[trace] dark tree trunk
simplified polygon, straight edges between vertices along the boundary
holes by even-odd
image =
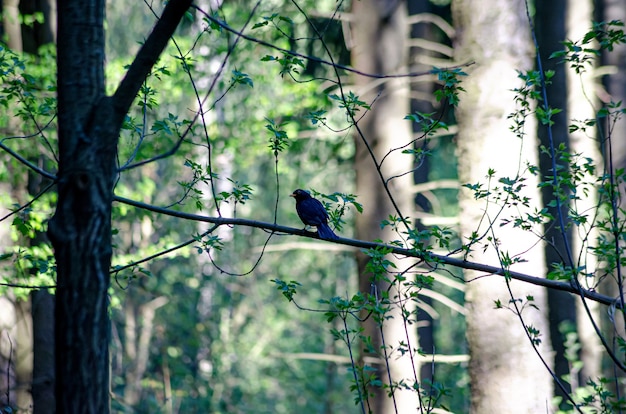
[[[58,199],[57,209],[49,224],[49,236],[54,247],[57,264],[57,282],[55,316],[57,413],[109,413],[109,385],[108,348],[110,337],[107,291],[109,287],[109,271],[111,260],[111,207],[115,174],[116,136],[105,135],[98,122],[99,103],[104,97],[104,0],[59,2],[58,27],[58,122],[59,144]]]
[[[33,290],[30,295],[30,315],[32,319],[32,356],[33,360],[32,369],[32,386],[31,386],[33,414],[55,414],[55,400],[54,387],[55,381],[54,326],[54,307],[55,297],[47,290]],[[34,172],[29,172],[28,193],[33,196],[39,193],[50,182]],[[37,233],[36,237],[31,240],[31,245],[36,246],[49,243],[44,233]],[[43,156],[39,163],[43,164]]]
[[[57,265],[57,291],[55,309],[56,368],[56,406],[59,413],[88,413],[101,414],[109,412],[109,355],[110,325],[107,294],[112,251],[111,240],[111,207],[114,185],[117,173],[116,158],[118,135],[125,115],[142,83],[164,48],[191,2],[190,0],[173,0],[169,2],[157,24],[130,67],[124,79],[112,97],[106,97],[104,93],[104,0],[67,0],[58,4],[58,118],[59,146],[58,197],[57,209],[49,224],[48,233],[55,250]]]
[[[46,290],[38,290],[31,293],[33,329],[33,378],[32,385],[33,413],[38,414],[42,413],[51,414],[55,413],[55,401],[54,386],[55,382],[54,333],[54,305],[55,297]]]
[[[536,19],[537,37],[544,71],[553,70],[555,74],[547,88],[548,104],[553,108],[560,108],[562,112],[553,116],[552,134],[554,146],[565,145],[565,150],[569,152],[569,142],[567,100],[568,92],[565,65],[562,60],[548,59],[551,53],[562,49],[562,42],[566,37],[567,0],[560,0],[550,2],[537,2],[537,21]],[[559,379],[570,373],[569,362],[566,358],[565,336],[561,329],[576,329],[576,299],[572,294],[550,289],[548,293],[550,336],[555,353],[554,358],[554,371]],[[571,251],[572,241],[571,228],[562,233],[558,220],[548,223],[545,229],[545,236],[548,241],[545,250],[546,262],[549,270],[553,263],[571,266],[567,249]],[[569,204],[562,200],[560,212],[556,207],[552,207],[548,204],[555,199],[554,188],[545,185],[542,189],[543,204],[553,216],[563,215],[566,224]],[[544,181],[551,181],[552,172],[552,162],[548,154],[539,154],[539,164]],[[538,136],[541,144],[549,149],[550,145],[547,126],[538,122]],[[566,396],[555,383],[555,392],[565,400]],[[568,392],[572,392],[568,382],[563,382]]]
[[[52,0],[21,0],[19,6],[20,13],[24,15],[39,13],[43,15],[44,23],[35,22],[31,25],[21,24],[23,51],[33,54],[37,54],[40,46],[48,44],[54,43],[56,30],[56,3]]]
[[[616,44],[612,52],[605,52],[602,57],[602,65],[607,65],[615,68],[614,72],[603,78],[605,86],[609,96],[602,96],[603,100],[617,102],[621,101],[623,106],[626,101],[626,44]],[[616,123],[613,130],[612,139],[613,161],[615,169],[626,167],[626,140],[622,138],[626,135],[626,122],[622,121]],[[626,23],[626,0],[605,0],[600,2],[598,21],[606,21],[619,20]],[[620,202],[624,203],[625,198],[623,196]],[[604,135],[608,132],[604,130]]]
[[[412,98],[410,102],[411,113],[432,113],[434,108],[431,101],[420,97],[432,97],[435,84],[426,80],[416,79],[410,86]],[[421,349],[426,353],[435,353],[434,320],[428,312],[420,310],[417,315],[419,344]],[[420,57],[434,55],[430,51],[414,46],[409,49],[408,53],[409,71],[417,73],[429,71],[431,67],[421,62]],[[440,41],[433,32],[431,25],[422,23],[410,25],[410,39],[424,39],[434,42]],[[428,0],[408,1],[408,15],[413,16],[424,13],[434,13],[436,8]],[[429,181],[430,159],[425,156],[420,162],[420,167],[415,170],[413,177],[415,184],[425,183]],[[430,213],[431,206],[427,198],[419,193],[414,195],[416,203],[416,211]],[[434,377],[433,364],[421,364],[420,377],[423,387],[425,379],[431,381]],[[420,125],[413,123],[412,133],[414,138],[420,136],[423,132]],[[432,307],[433,303],[432,299],[423,295],[420,299],[427,307]],[[416,227],[419,232],[428,229],[420,220],[415,219]],[[419,140],[414,146],[419,147],[423,145],[423,141]]]
[[[603,83],[609,95],[600,95],[605,104],[621,102],[622,109],[626,102],[626,44],[616,44],[612,51],[603,51],[601,66],[614,68],[614,72],[607,76],[603,76]],[[602,123],[600,134],[604,148],[607,168],[611,167],[610,161],[612,161],[613,172],[619,169],[626,168],[626,122],[622,119],[609,128],[607,119]],[[608,22],[614,20],[626,21],[626,0],[604,0],[596,2],[598,15],[596,20]],[[605,329],[608,339],[618,337],[624,338],[626,334],[626,320],[624,315],[618,312],[615,316],[615,322],[606,321]],[[615,277],[619,283],[614,283],[605,287],[607,294],[615,298],[623,297],[624,282],[623,281],[626,274],[626,267],[622,266],[621,271],[621,280]],[[603,376],[613,379],[616,375],[620,377],[620,381],[624,381],[622,373],[614,370],[613,362],[609,360]],[[621,193],[618,201],[620,210],[626,208],[626,198],[624,194],[624,186],[620,186]],[[619,220],[624,220],[624,215],[620,214]],[[609,388],[618,383],[612,381]],[[616,389],[610,388],[614,393]]]

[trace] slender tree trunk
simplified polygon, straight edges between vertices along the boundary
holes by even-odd
[[[623,105],[626,101],[626,44],[616,44],[613,51],[605,51],[602,64],[609,65],[614,69],[609,76],[604,77],[604,85],[609,95],[602,95],[601,99],[607,103],[610,101],[617,102],[621,101]],[[626,122],[622,121],[616,124],[612,136],[612,143],[615,168],[622,168],[626,167],[626,140],[622,139],[626,134]],[[599,21],[605,21],[619,20],[626,23],[626,0],[605,0],[601,2]]]
[[[567,99],[568,94],[565,65],[562,60],[548,59],[551,53],[562,49],[562,42],[566,35],[567,0],[537,2],[536,25],[537,37],[544,71],[553,70],[554,74],[547,88],[548,103],[550,107],[563,111],[553,116],[554,123],[551,127],[553,145],[558,148],[561,144],[569,152],[568,112]],[[568,293],[555,290],[548,290],[550,336],[554,351],[554,371],[558,378],[570,375],[570,364],[566,357],[566,332],[576,328],[576,297]],[[556,220],[546,224],[544,232],[547,242],[545,246],[546,264],[548,269],[555,263],[566,267],[572,265],[567,258],[574,257],[572,249],[572,235],[571,226],[563,231]],[[553,186],[544,186],[541,191],[543,203],[553,217],[563,216],[564,223],[568,223],[569,202],[562,200],[560,210],[549,205],[556,198]],[[544,153],[538,158],[543,181],[550,181],[553,174],[551,157]],[[550,148],[550,138],[547,125],[538,123],[538,134],[541,145]],[[556,387],[555,394],[565,399],[566,395],[560,388]],[[564,383],[568,395],[572,391],[568,381]],[[566,171],[568,166],[557,160],[557,164]],[[569,193],[567,188],[560,189]]]
[[[55,367],[54,318],[54,307],[55,297],[46,290],[37,290],[31,294],[33,329],[33,380],[32,384],[33,410],[33,414],[55,414]]]
[[[449,6],[436,7],[428,0],[408,1],[409,21],[412,23],[410,27],[409,71],[413,73],[425,73],[432,69],[432,63],[433,57],[440,57],[439,53],[435,52],[422,42],[426,41],[433,44],[445,45],[449,40],[444,31],[439,29],[435,24],[429,21],[428,16],[434,14],[445,21],[449,20]],[[441,105],[435,107],[434,89],[438,87],[433,77],[412,78],[410,86],[411,92],[410,113],[431,113],[437,111],[443,111],[443,121],[447,123],[454,123],[452,111],[447,111]],[[418,314],[418,332],[420,347],[425,353],[441,352],[441,349],[435,349],[435,331],[436,321],[429,312],[421,311]],[[430,157],[424,157],[419,160],[419,167],[413,172],[413,178],[416,185],[422,184],[430,181],[430,172],[435,170]],[[414,193],[416,217],[433,214],[431,201],[426,192]],[[421,367],[420,377],[423,385],[425,380],[436,382],[435,365],[425,362]],[[436,146],[440,146],[440,143],[425,143],[423,137],[414,144],[414,148],[423,148],[429,150]],[[413,123],[412,134],[415,139],[422,137],[424,132],[421,125]],[[422,295],[419,299],[424,306],[431,308],[435,302],[430,297]],[[418,231],[424,231],[429,229],[424,220],[416,219],[415,226]],[[442,59],[449,58],[452,66],[452,56],[446,56]],[[431,224],[446,225],[435,221]]]
[[[589,319],[593,317],[599,326],[602,319],[601,314],[601,307],[598,303],[586,300],[590,313],[588,315],[581,299],[577,301],[577,332],[581,347],[580,356],[583,365],[578,376],[578,385],[583,386],[589,378],[601,378],[601,362],[603,351],[601,343]],[[588,67],[586,72],[577,75],[573,69],[567,69],[568,95],[567,107],[570,120],[594,119],[599,102],[597,98],[595,80],[595,67]],[[593,19],[593,1],[569,0],[567,19],[567,39],[576,40],[582,39],[590,27],[590,23]],[[600,147],[595,129],[573,131],[570,135],[570,145],[572,153],[584,154],[593,160],[598,167],[597,171],[602,171],[603,160],[600,151]],[[598,266],[596,255],[586,253],[592,242],[598,239],[598,231],[595,227],[588,234],[586,226],[574,233],[573,247],[577,260],[576,267],[584,266],[586,272],[592,273]],[[579,212],[588,212],[593,211],[598,201],[598,193],[596,187],[589,187],[585,197],[581,197],[576,203]],[[571,376],[576,380],[576,372]],[[592,278],[592,284],[598,281]],[[593,178],[587,177],[591,183]],[[571,388],[576,388],[574,383]]]
[[[19,17],[19,0],[2,0],[2,18],[3,32],[0,32],[3,41],[6,41],[9,48],[17,52],[22,50],[22,44],[21,27]]]
[[[363,136],[356,135],[356,192],[364,206],[364,213],[357,217],[357,238],[368,240],[381,239],[385,240],[398,239],[388,228],[381,230],[380,223],[391,215],[398,216],[383,186],[377,168],[379,168],[386,179],[410,171],[412,167],[412,158],[397,151],[389,156],[382,165],[379,164],[388,151],[406,144],[411,140],[410,125],[401,119],[409,112],[409,90],[407,81],[402,79],[390,79],[378,80],[357,76],[356,82],[361,100],[370,103],[375,100],[371,110],[358,123]],[[408,27],[406,21],[407,10],[405,1],[378,2],[371,0],[353,2],[354,19],[352,29],[353,50],[352,59],[354,67],[367,73],[384,74],[398,73],[406,69]],[[409,344],[414,354],[419,346],[415,325],[411,324],[406,335],[403,317],[398,308],[394,307],[392,318],[384,320],[381,326],[370,319],[365,325],[366,333],[379,348],[385,344],[388,351],[397,350],[401,342]],[[415,412],[418,408],[417,392],[397,389],[393,398],[388,397],[386,392],[378,392],[373,408],[374,413]],[[393,382],[406,381],[411,385],[417,381],[415,373],[419,373],[419,364],[415,358],[412,362],[408,353],[402,359],[395,356],[387,358]],[[410,215],[414,210],[412,195],[407,190],[413,182],[411,174],[389,181],[389,188],[404,216]],[[365,269],[367,258],[359,254],[358,263],[361,290],[366,293],[372,292],[372,277]],[[397,295],[402,294],[395,284],[388,296],[393,301],[397,301]],[[415,305],[410,300],[407,304],[411,319],[415,320]],[[379,367],[379,377],[387,384],[388,380],[384,367]],[[378,283],[379,295],[389,287],[384,283]],[[398,269],[408,265],[398,263]],[[368,146],[372,150],[375,160],[368,150]]]
[[[522,85],[515,72],[533,69],[533,58],[523,2],[511,0],[457,0],[452,3],[453,16],[457,31],[456,55],[459,62],[475,61],[463,83],[465,88],[457,114],[459,127],[458,142],[459,177],[462,183],[482,183],[487,190],[486,176],[490,168],[496,171],[492,186],[502,186],[496,182],[499,177],[515,178],[523,172],[526,162],[537,166],[536,141],[532,116],[526,119],[524,142],[511,132],[509,114],[516,110],[511,89]],[[466,271],[467,336],[470,356],[471,413],[545,413],[552,397],[552,379],[534,351],[526,334],[526,326],[531,326],[540,331],[542,341],[538,352],[550,361],[549,328],[546,318],[547,302],[545,289],[525,284],[509,282],[514,298],[524,301],[531,295],[536,309],[527,308],[522,312],[523,324],[514,313],[503,309],[494,309],[494,301],[498,300],[506,307],[512,298],[503,277],[489,277],[473,271]],[[463,189],[460,194],[461,236],[466,241],[475,232],[486,237],[473,246],[473,253],[469,257],[498,267],[504,254],[513,258],[519,253],[527,262],[513,265],[511,269],[537,275],[545,274],[544,253],[532,232],[513,228],[511,224],[501,227],[500,220],[516,213],[507,208],[498,217],[499,207],[493,202],[487,205],[484,199],[476,200],[471,190]],[[531,209],[538,206],[539,195],[536,177],[529,176],[518,195],[530,197]]]
[[[41,23],[37,21],[32,24],[23,24],[21,28],[23,51],[33,54],[37,54],[39,48],[43,45],[50,44],[55,42],[56,28],[56,2],[53,0],[20,0],[19,10],[22,15],[32,15],[40,12],[44,19]]]
[[[603,78],[607,94],[601,94],[600,98],[605,104],[621,102],[621,108],[624,108],[626,101],[626,44],[615,44],[613,51],[604,51],[601,65],[613,68],[611,74]],[[626,168],[626,122],[623,118],[618,122],[609,127],[607,117],[600,124],[600,132],[607,162],[606,171],[610,169],[612,164],[613,171]],[[599,9],[597,21],[608,21],[617,20],[626,22],[626,0],[604,0],[595,3]],[[617,336],[624,338],[626,334],[626,318],[622,312],[616,312],[614,320],[606,322],[605,331],[609,342],[615,341]],[[621,266],[621,282],[616,272],[614,278],[621,283],[608,284],[604,288],[609,296],[616,297],[623,297],[625,287],[624,278],[626,274],[626,266]],[[610,386],[621,382],[621,390],[613,389],[614,392],[618,391],[620,397],[624,397],[623,391],[626,379],[623,373],[614,371],[613,363],[609,361],[604,376],[613,379],[616,375],[620,378],[616,382],[611,381]],[[619,186],[620,196],[617,201],[621,210],[626,209],[626,199],[623,186]],[[622,212],[618,212],[618,222],[623,222],[626,218]],[[624,248],[622,242],[620,248]],[[616,388],[620,388],[618,384]]]
[[[138,307],[132,307],[128,305],[126,311],[127,318],[125,347],[130,361],[130,366],[126,373],[126,383],[124,395],[125,403],[132,407],[140,403],[142,387],[141,382],[147,369],[154,326],[154,318],[156,310],[166,304],[169,300],[164,296],[160,296]],[[136,319],[135,311],[140,316],[141,326],[136,325]],[[139,334],[138,338],[136,335],[137,331]]]
[[[13,295],[0,297],[0,410],[15,408],[16,404],[16,388],[17,382],[15,370],[15,358],[17,343],[16,339],[17,307],[16,301]],[[7,42],[7,46],[16,52],[21,52],[22,45],[19,18],[19,0],[2,0],[2,30],[0,34],[2,40]],[[8,220],[0,222],[0,251],[7,252],[12,248],[11,231]],[[16,187],[20,184],[3,182],[0,186],[0,193],[13,195],[17,192]],[[10,118],[8,128],[11,132],[6,135],[16,135],[12,133],[17,130],[18,126],[14,120]],[[9,213],[8,209],[0,208],[0,216],[4,216]],[[11,169],[11,162],[5,162],[5,168]]]
[[[17,382],[15,370],[16,323],[17,319],[15,301],[6,296],[0,296],[0,396],[0,409],[4,410],[12,410],[16,408],[16,396]]]

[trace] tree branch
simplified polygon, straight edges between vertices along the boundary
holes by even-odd
[[[7,146],[0,141],[0,148],[16,159],[18,161],[33,171],[50,180],[56,181],[57,177],[53,174],[43,169],[32,163],[18,153]]]
[[[207,19],[219,26],[223,29],[244,39],[275,50],[287,55],[293,56],[305,59],[309,61],[315,62],[366,77],[378,79],[385,78],[394,78],[417,77],[424,76],[432,73],[432,71],[403,73],[385,74],[366,73],[348,66],[343,65],[312,56],[285,49],[268,42],[262,40],[245,34],[231,27],[223,21],[218,19],[204,11],[198,7],[194,6]],[[451,66],[448,68],[467,67],[473,65],[473,61],[462,64]]]
[[[447,265],[460,268],[474,270],[494,275],[505,276],[524,282],[552,289],[573,293],[606,305],[613,305],[619,309],[624,309],[623,304],[608,296],[600,294],[594,291],[575,287],[568,282],[552,280],[513,271],[506,272],[503,268],[469,261],[457,258],[431,253],[425,253],[386,244],[339,237],[334,243],[365,249],[385,248],[390,250],[390,253],[420,259],[435,269],[440,265]],[[257,228],[278,233],[291,234],[311,238],[319,238],[317,234],[300,229],[254,220],[238,218],[214,217],[176,211],[148,204],[115,195],[112,200],[125,204],[157,213],[194,221],[212,223],[218,225],[237,225]]]
[[[126,74],[114,94],[112,103],[114,110],[115,116],[120,123],[132,104],[142,84],[157,61],[177,27],[184,14],[191,7],[192,0],[171,0],[167,4],[161,16],[158,20],[151,33],[137,54]]]

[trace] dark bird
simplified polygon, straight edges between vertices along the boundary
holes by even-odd
[[[338,237],[329,226],[328,223],[329,216],[322,203],[318,200],[312,197],[308,191],[300,189],[296,189],[290,196],[295,198],[296,204],[296,209],[299,217],[306,226],[313,226],[317,228],[317,233],[320,238],[328,240],[338,239]]]

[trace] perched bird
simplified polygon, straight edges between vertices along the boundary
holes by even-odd
[[[329,216],[322,203],[318,200],[312,197],[308,191],[300,189],[296,189],[290,196],[295,198],[296,204],[296,209],[299,217],[306,226],[315,226],[317,229],[317,233],[320,238],[328,240],[337,239],[338,237],[329,226],[328,223]]]

